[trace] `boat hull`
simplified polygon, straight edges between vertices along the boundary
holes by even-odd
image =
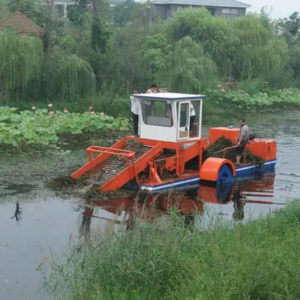
[[[159,184],[138,184],[136,188],[139,190],[153,192],[153,193],[158,192],[172,190],[190,188],[190,187],[200,185],[201,179],[199,176],[199,172],[195,171],[190,177],[181,178],[177,178],[173,180],[169,180]],[[269,171],[274,170],[276,164],[276,160],[265,161],[264,165],[252,165],[240,166],[235,168],[236,172],[234,179],[242,177],[261,173]]]

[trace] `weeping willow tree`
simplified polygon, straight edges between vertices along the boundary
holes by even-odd
[[[166,85],[170,89],[175,92],[199,93],[205,88],[214,84],[217,80],[217,67],[209,55],[205,53],[201,45],[195,42],[189,37],[185,37],[178,41],[175,45],[174,51],[169,54],[166,61],[166,66],[161,73],[160,77],[162,83]]]
[[[278,38],[269,28],[265,27],[260,18],[255,15],[248,15],[234,21],[235,32],[238,39],[235,49],[235,54],[232,61],[235,79],[240,80],[246,79],[261,78],[268,79],[275,76],[288,64],[288,47],[286,42],[282,38]]]
[[[73,54],[63,57],[60,66],[57,71],[58,85],[60,92],[62,96],[72,96],[76,95],[89,96],[96,94],[96,78],[92,68],[89,63],[84,60]]]
[[[39,38],[22,35],[19,35],[16,31],[11,28],[8,28],[0,33],[0,86],[1,102],[7,102],[10,98],[15,97],[26,90],[30,82],[35,81],[39,81],[41,74],[41,68],[43,57],[43,49],[41,40]]]

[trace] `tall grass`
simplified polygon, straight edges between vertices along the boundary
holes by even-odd
[[[300,299],[300,246],[300,203],[290,203],[287,208],[273,216],[262,218],[246,225],[238,224],[232,227],[221,225],[212,230],[190,232],[179,220],[173,217],[170,225],[163,228],[155,225],[136,225],[134,229],[124,234],[109,236],[76,246],[63,264],[53,264],[53,270],[52,274],[46,283],[47,288],[55,294],[55,299],[91,300],[122,299],[193,299],[198,300],[211,299],[237,300],[260,299],[264,300],[279,299]]]

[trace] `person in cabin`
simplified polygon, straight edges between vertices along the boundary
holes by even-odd
[[[135,138],[136,137],[138,136],[138,132],[139,116],[139,110],[138,101],[134,96],[130,96],[131,102],[131,111],[133,123],[133,129]],[[134,90],[133,88],[132,94],[139,94],[139,91],[136,87]]]
[[[249,141],[249,129],[247,125],[246,124],[245,119],[240,119],[239,123],[240,127],[240,131],[237,144],[235,156],[236,156],[236,165],[239,166],[241,157],[242,156],[246,145]]]
[[[158,86],[156,84],[152,84],[150,88],[150,89],[147,90],[146,93],[157,93],[158,91]]]
[[[196,118],[196,114],[195,109],[191,101],[189,102],[190,116],[190,136],[192,136],[192,132],[193,126],[194,123]]]

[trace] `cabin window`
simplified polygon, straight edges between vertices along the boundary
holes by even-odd
[[[144,123],[148,125],[161,126],[168,127],[172,127],[173,123],[172,114],[172,110],[171,103],[168,101],[159,101],[147,100],[143,100],[142,103],[142,111],[143,119]]]
[[[187,103],[183,103],[182,105],[181,103],[180,118],[180,127],[183,128],[181,127],[186,127],[188,123],[188,118],[190,114],[189,111],[189,104]]]

